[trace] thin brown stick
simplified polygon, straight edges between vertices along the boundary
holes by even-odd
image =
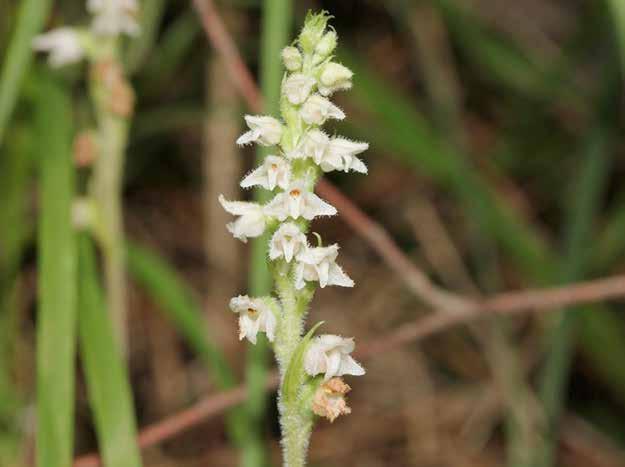
[[[625,274],[609,278],[578,283],[560,287],[499,294],[475,304],[472,309],[461,310],[457,313],[444,313],[438,312],[404,325],[380,338],[362,346],[357,353],[358,358],[365,359],[374,355],[386,352],[405,344],[423,339],[458,325],[496,315],[512,315],[524,312],[541,311],[621,298],[625,298]],[[240,386],[229,391],[207,396],[191,407],[145,428],[139,435],[139,445],[144,448],[154,445],[223,412],[229,408],[243,402],[247,395],[245,386]],[[73,467],[91,467],[99,465],[99,457],[96,453],[78,458]],[[271,390],[278,386],[277,374],[273,373],[267,378],[266,389]]]
[[[316,190],[341,212],[341,218],[361,236],[404,281],[407,286],[428,305],[437,309],[462,309],[470,307],[471,303],[467,300],[434,285],[423,272],[410,261],[383,228],[369,217],[327,180],[320,180]],[[232,80],[248,106],[253,112],[260,113],[263,107],[262,96],[252,75],[242,58],[232,37],[228,32],[212,0],[193,0],[193,4],[201,19],[204,30],[209,40],[222,57]]]

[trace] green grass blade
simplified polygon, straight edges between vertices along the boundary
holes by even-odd
[[[625,3],[621,0],[606,0],[609,7],[612,13],[612,15],[617,37],[621,63],[621,68],[623,71],[623,76],[625,80]]]
[[[580,176],[575,182],[573,201],[568,217],[568,226],[566,236],[565,257],[563,262],[562,279],[565,283],[581,279],[588,264],[588,245],[591,241],[592,228],[600,207],[601,196],[605,187],[609,171],[611,158],[607,141],[608,135],[602,131],[596,131],[588,140]],[[556,429],[562,410],[566,403],[566,387],[572,359],[573,348],[578,321],[579,312],[563,311],[554,317],[556,322],[553,332],[549,336],[549,351],[542,374],[540,393],[547,419],[548,431],[545,435],[545,443],[537,453],[537,465],[547,467],[554,464],[554,453],[558,430]]]
[[[141,33],[137,38],[130,43],[125,59],[127,72],[132,75],[136,73],[150,53],[154,45],[165,10],[167,4],[166,0],[151,0],[142,2],[141,7],[140,25]]]
[[[20,93],[21,82],[27,71],[32,58],[31,42],[33,37],[38,34],[42,27],[52,4],[51,0],[23,0],[20,5],[19,13],[0,76],[0,146],[2,143],[4,134],[9,120]]]
[[[131,389],[124,360],[120,354],[106,310],[100,286],[93,245],[86,233],[79,236],[79,268],[80,286],[78,296],[79,310],[79,319],[80,353],[85,374],[89,399],[94,416],[94,423],[103,460],[104,467],[141,467],[141,461],[137,438],[137,430]]]
[[[75,237],[71,222],[71,204],[74,191],[74,168],[70,145],[71,131],[69,110],[70,102],[63,88],[51,77],[43,74],[38,83],[39,93],[36,118],[40,172],[40,199],[41,213],[39,236],[39,308],[37,326],[37,467],[66,467],[71,465],[73,444],[73,427],[75,375],[74,366],[76,322],[76,264]]]
[[[127,264],[129,272],[138,283],[143,286],[160,306],[161,311],[173,322],[180,333],[211,370],[217,387],[221,389],[226,389],[234,387],[236,383],[236,379],[225,358],[219,350],[211,341],[207,335],[208,325],[205,321],[202,307],[194,297],[192,292],[170,266],[160,257],[146,248],[132,243],[127,243]],[[247,427],[243,410],[237,408],[228,413],[227,420],[228,432],[237,445],[242,445]]]

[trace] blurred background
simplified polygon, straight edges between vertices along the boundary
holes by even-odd
[[[340,38],[339,59],[355,72],[353,91],[336,95],[348,118],[329,130],[370,143],[367,177],[330,173],[329,178],[393,237],[405,254],[440,286],[472,297],[614,275],[625,270],[625,147],[622,142],[625,53],[625,4],[620,0],[421,0],[351,1],[296,1],[284,19],[293,38],[308,9],[328,9]],[[239,178],[254,166],[254,150],[234,146],[248,109],[206,36],[192,3],[144,0],[141,37],[126,42],[125,60],[136,95],[124,173],[124,222],[129,243],[129,328],[128,371],[138,430],[162,420],[231,385],[215,372],[215,358],[230,367],[234,383],[250,382],[246,345],[237,340],[235,316],[226,308],[230,296],[246,292],[251,250],[228,235],[224,225],[232,219],[217,203],[218,194],[240,199]],[[310,466],[535,466],[592,467],[625,466],[625,323],[618,303],[487,320],[454,329],[366,358],[367,377],[350,380],[352,414],[331,424],[320,421],[311,440]],[[39,275],[37,237],[40,214],[41,125],[36,124],[39,107],[49,105],[38,97],[38,78],[48,69],[42,57],[36,58],[13,90],[12,112],[0,101],[5,136],[0,146],[0,466],[32,466],[35,453],[36,348]],[[326,331],[354,336],[361,347],[406,323],[432,312],[340,217],[317,222],[313,229],[342,246],[342,264],[358,285],[353,290],[325,289],[314,298],[311,321],[328,320]],[[144,466],[238,466],[239,453],[221,412],[142,450]],[[216,3],[249,68],[258,76],[264,2],[243,0]],[[73,448],[77,457],[99,450],[85,385],[84,361],[77,357]],[[90,126],[90,113],[83,64],[54,73],[71,99],[71,127],[77,132]],[[269,392],[254,434],[274,466],[280,462],[275,392]],[[83,0],[65,0],[52,5],[43,29],[87,22]],[[21,2],[0,0],[0,63],[7,63]],[[76,167],[78,181],[84,180],[84,168]],[[67,111],[51,108],[52,119]],[[54,372],[54,354],[47,363]]]

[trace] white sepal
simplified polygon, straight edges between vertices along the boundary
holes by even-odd
[[[289,162],[285,159],[281,157],[273,155],[268,155],[264,160],[262,165],[252,171],[241,181],[240,186],[243,188],[249,188],[255,186],[260,186],[269,190],[274,190],[277,186],[285,190],[290,185],[291,171]]]
[[[308,221],[320,216],[331,216],[337,213],[336,209],[332,206],[307,189],[305,184],[301,179],[292,183],[287,190],[276,195],[265,207],[265,213],[270,216],[275,217],[282,222],[289,217],[295,219],[302,217]]]
[[[274,342],[277,325],[277,320],[269,305],[261,298],[251,298],[245,295],[232,298],[230,302],[230,309],[235,313],[239,313],[239,339],[247,338],[251,343],[256,344],[258,332],[265,332],[269,341]]]
[[[316,83],[315,79],[301,73],[294,73],[285,80],[282,87],[282,91],[291,104],[298,105],[302,104],[307,99]]]
[[[269,116],[260,116],[246,115],[244,118],[250,130],[240,136],[237,140],[237,145],[245,145],[253,142],[265,146],[270,146],[277,145],[280,141],[283,131],[283,125],[276,119]]]
[[[345,118],[345,114],[341,109],[326,98],[318,94],[314,94],[307,99],[300,111],[300,115],[305,122],[310,125],[322,125],[330,118],[341,120]]]
[[[320,335],[313,340],[305,354],[304,361],[304,369],[309,375],[314,376],[324,373],[324,381],[327,381],[334,377],[345,375],[351,375],[360,376],[365,374],[364,368],[352,358],[350,354],[354,349],[355,345],[353,339],[334,335]]]
[[[48,61],[51,66],[55,68],[78,62],[84,57],[85,51],[80,39],[80,35],[75,29],[67,27],[62,27],[37,36],[34,38],[32,43],[34,50],[49,53]]]
[[[307,240],[305,235],[295,223],[290,222],[282,224],[279,229],[275,232],[270,241],[269,252],[269,256],[271,260],[275,260],[279,258],[283,257],[287,263],[290,263],[293,258],[307,247]]]
[[[337,243],[327,247],[309,247],[296,256],[298,262],[295,269],[295,285],[296,289],[300,289],[304,288],[306,282],[317,281],[322,289],[329,285],[347,287],[354,287],[354,282],[342,269],[336,262],[339,248]]]
[[[246,243],[248,238],[254,238],[263,234],[266,226],[266,218],[264,213],[263,206],[256,203],[237,201],[228,201],[220,194],[219,201],[226,211],[236,216],[241,216],[233,222],[226,225],[227,230],[232,233],[234,237]]]

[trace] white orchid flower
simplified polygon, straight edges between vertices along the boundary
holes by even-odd
[[[263,146],[270,146],[277,145],[281,139],[283,131],[283,125],[276,119],[269,116],[260,116],[246,115],[244,118],[250,130],[240,136],[237,140],[237,145],[245,145],[254,142]]]
[[[320,168],[325,172],[340,170],[347,172],[353,171],[367,174],[367,169],[365,165],[356,155],[368,149],[368,143],[354,142],[342,137],[337,137],[331,138],[326,134],[320,130],[315,129],[308,132],[301,144],[297,149],[299,157],[311,157]]]
[[[240,217],[233,222],[226,225],[228,231],[232,233],[234,237],[246,243],[248,238],[254,238],[263,234],[266,226],[266,219],[262,206],[256,203],[237,201],[228,201],[220,194],[219,201],[225,210],[232,214]]]
[[[291,170],[289,162],[285,159],[281,157],[273,155],[268,155],[264,160],[262,165],[257,168],[250,173],[241,181],[240,186],[243,188],[249,188],[255,186],[260,186],[269,190],[274,190],[277,186],[283,189],[289,188],[291,174]]]
[[[293,105],[300,105],[307,99],[316,83],[315,79],[302,73],[294,73],[284,81],[282,92]]]
[[[258,332],[265,332],[269,341],[274,342],[277,324],[277,320],[270,307],[262,298],[251,298],[245,295],[232,298],[230,302],[230,309],[235,313],[239,313],[239,339],[247,338],[251,343],[256,344]]]
[[[365,374],[365,369],[350,356],[355,346],[353,338],[344,338],[340,336],[326,334],[314,338],[306,352],[304,359],[304,368],[307,373],[312,376],[324,373],[324,381],[327,381],[334,377],[345,375],[351,375],[360,376]]]
[[[345,114],[341,109],[326,98],[318,94],[314,94],[307,99],[300,111],[300,115],[305,122],[310,125],[323,125],[327,119],[333,119],[342,120],[345,118]]]
[[[280,221],[284,221],[289,217],[296,219],[302,217],[308,221],[320,216],[332,216],[337,213],[336,209],[313,193],[309,191],[301,179],[292,183],[287,190],[276,195],[265,207],[265,213],[270,216],[275,217]]]
[[[342,269],[336,262],[339,248],[337,243],[327,247],[310,247],[298,254],[296,258],[298,262],[295,271],[295,286],[298,290],[304,287],[306,281],[318,281],[321,288],[324,288],[328,285],[333,285],[347,287],[354,287],[354,282]]]
[[[330,62],[325,65],[321,73],[318,84],[318,89],[321,94],[325,96],[329,96],[336,91],[350,89],[352,85],[353,72],[343,65],[334,62]]]
[[[80,35],[75,29],[67,27],[62,27],[37,36],[33,40],[33,48],[37,51],[49,53],[48,61],[51,66],[55,68],[78,62],[84,58],[85,51],[80,39]]]
[[[295,223],[290,222],[282,224],[279,229],[275,232],[270,241],[269,252],[269,256],[271,260],[275,260],[279,258],[283,257],[287,263],[290,263],[293,258],[307,247],[307,241],[305,235]]]

